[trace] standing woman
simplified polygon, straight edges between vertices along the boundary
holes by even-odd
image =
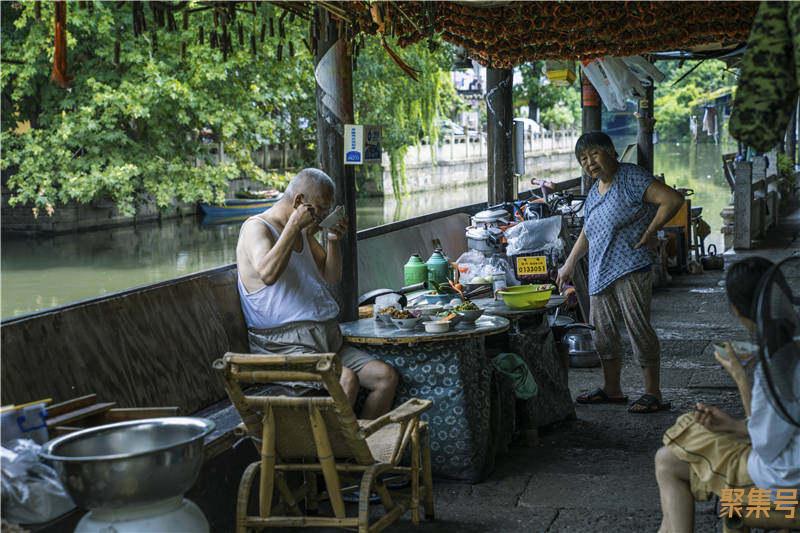
[[[590,323],[595,327],[595,343],[602,362],[604,386],[576,397],[577,403],[628,403],[621,387],[621,354],[619,326],[625,323],[635,356],[644,373],[645,393],[630,406],[629,411],[635,413],[647,413],[669,408],[669,403],[663,401],[660,388],[660,350],[658,338],[650,323],[650,308],[652,292],[652,261],[649,244],[654,241],[656,233],[677,213],[684,201],[678,192],[655,179],[651,173],[637,165],[618,162],[616,151],[609,136],[601,132],[590,132],[582,135],[576,143],[575,154],[585,174],[595,180],[584,205],[584,227],[563,267],[559,269],[557,283],[560,287],[571,280],[578,261],[589,252]]]

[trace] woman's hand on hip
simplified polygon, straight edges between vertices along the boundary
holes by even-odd
[[[643,246],[651,250],[655,250],[657,246],[658,241],[656,235],[648,229],[643,234],[639,241],[633,248],[636,249],[643,247]]]

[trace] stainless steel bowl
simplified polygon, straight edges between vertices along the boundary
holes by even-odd
[[[195,482],[203,463],[203,440],[215,427],[214,422],[203,418],[171,417],[116,423],[83,430],[51,440],[42,447],[41,456],[55,466],[67,490],[77,505],[87,509],[112,509],[126,506],[147,504],[184,494]]]

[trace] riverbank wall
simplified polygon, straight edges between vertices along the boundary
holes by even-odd
[[[37,216],[30,205],[9,206],[11,191],[3,186],[0,219],[3,234],[26,235],[52,235],[133,225],[186,216],[195,216],[199,211],[196,203],[175,202],[167,209],[159,209],[153,198],[145,198],[138,204],[134,216],[122,214],[110,199],[98,199],[85,204],[74,202],[57,206],[52,216],[40,211]],[[447,191],[447,194],[486,182],[488,169],[485,153],[469,157],[460,157],[448,160],[445,154],[436,161],[421,161],[420,153],[410,155],[406,160],[406,173],[405,192]],[[565,146],[554,147],[550,153],[540,153],[526,157],[526,176],[521,181],[521,187],[528,183],[532,177],[549,178],[553,175],[572,171],[579,172],[571,147]],[[382,165],[381,183],[375,183],[359,193],[369,196],[384,196],[389,204],[385,208],[394,212],[398,203],[402,203],[402,197],[395,197],[388,156]],[[228,197],[233,197],[238,190],[263,188],[264,184],[248,179],[237,179],[230,182]]]
[[[406,178],[404,192],[418,192],[444,190],[459,186],[486,183],[488,174],[488,165],[486,155],[463,160],[440,160],[435,163],[429,162],[406,164],[405,174]],[[546,179],[552,174],[560,174],[574,169],[577,177],[580,173],[571,147],[561,147],[549,153],[526,156],[526,177]],[[387,165],[383,168],[383,193],[386,198],[395,196],[391,173]]]

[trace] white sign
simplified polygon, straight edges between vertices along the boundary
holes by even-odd
[[[362,165],[364,161],[364,127],[360,125],[344,124],[344,165]]]

